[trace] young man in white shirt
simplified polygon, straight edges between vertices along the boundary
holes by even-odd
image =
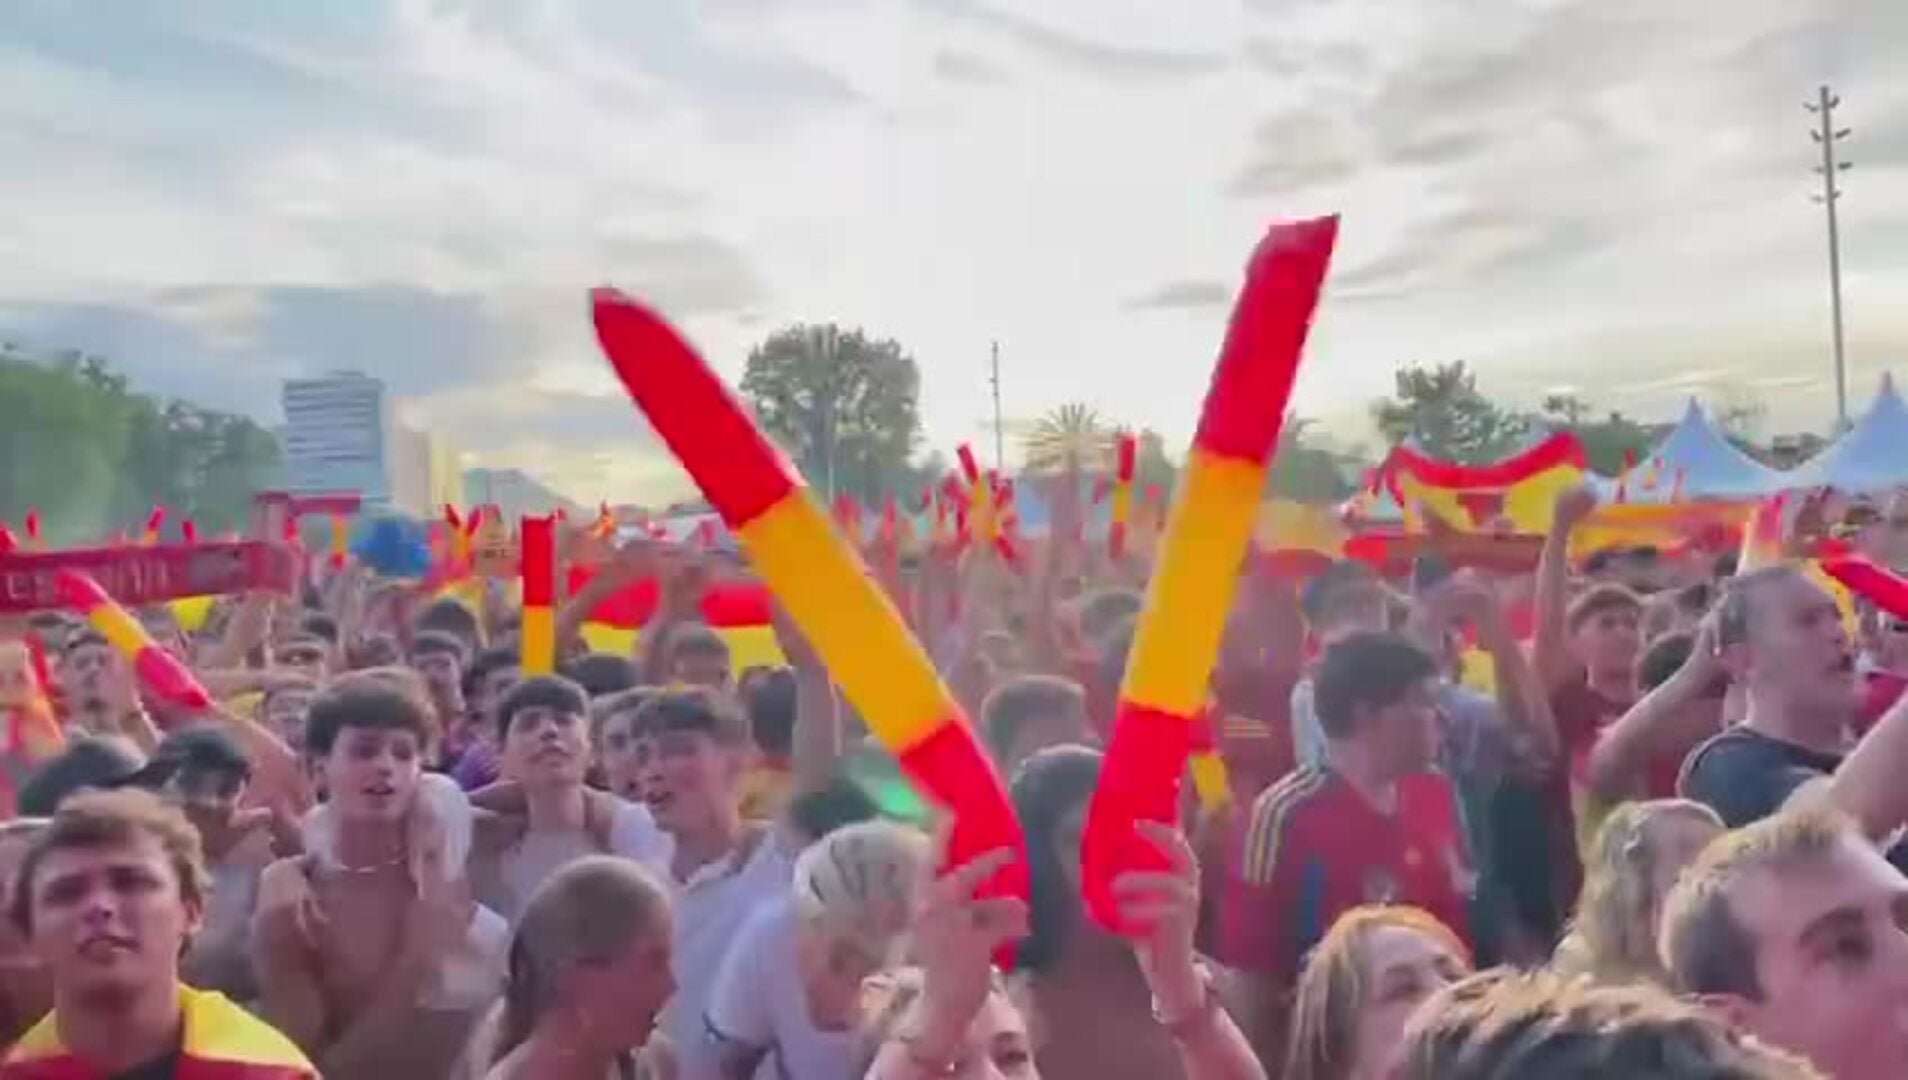
[[[668,874],[676,889],[674,960],[678,991],[661,1018],[660,1029],[677,1062],[680,1080],[721,1080],[721,1052],[707,1031],[705,1016],[718,970],[745,922],[759,907],[787,896],[792,878],[792,858],[770,824],[747,821],[740,810],[749,755],[748,726],[738,706],[726,694],[701,688],[660,693],[643,704],[631,724],[644,801],[655,821],[675,842]]]
[[[617,801],[606,829],[593,826],[585,780],[590,761],[588,702],[580,686],[559,676],[538,676],[523,681],[507,693],[497,708],[497,743],[502,749],[503,775],[519,787],[524,808],[524,829],[504,847],[472,852],[471,875],[474,895],[481,903],[514,922],[538,885],[567,863],[592,854],[612,854],[644,863],[660,874],[668,872],[672,844],[643,805]]]

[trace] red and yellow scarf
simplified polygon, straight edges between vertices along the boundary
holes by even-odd
[[[320,1074],[287,1037],[218,993],[180,987],[184,1041],[176,1074],[177,1080],[320,1080]],[[28,1031],[0,1065],[0,1080],[96,1080],[103,1075],[74,1056],[61,1042],[53,1014],[48,1015]]]

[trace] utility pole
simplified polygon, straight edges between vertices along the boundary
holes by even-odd
[[[994,438],[996,446],[996,470],[1005,476],[1003,425],[1001,407],[1000,378],[1000,360],[998,340],[991,342],[991,375],[990,380],[992,389]]]
[[[1805,108],[1818,117],[1818,126],[1810,134],[1821,150],[1821,162],[1814,170],[1822,176],[1823,192],[1811,197],[1825,207],[1829,251],[1834,370],[1836,399],[1836,430],[1838,434],[1848,429],[1845,353],[1837,201],[1841,193],[1838,183],[1838,174],[1851,168],[1851,162],[1836,159],[1836,144],[1849,135],[1851,128],[1835,128],[1833,112],[1842,102],[1829,86],[1822,85],[1814,102],[1805,102]]]

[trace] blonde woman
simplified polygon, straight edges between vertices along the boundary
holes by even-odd
[[[1401,1046],[1406,1020],[1422,1001],[1471,972],[1469,952],[1451,930],[1428,913],[1413,907],[1368,905],[1346,911],[1307,956],[1295,990],[1285,1080],[1375,1080],[1388,1076]]]
[[[851,1075],[863,1053],[861,1042],[863,983],[897,964],[916,886],[927,865],[929,840],[913,828],[875,820],[836,829],[806,849],[795,862],[791,894],[756,911],[741,928],[717,975],[706,1019],[708,1031],[723,1047],[722,1070],[727,1080],[834,1080]]]
[[[475,1056],[490,1064],[485,1080],[646,1080],[663,1075],[637,1051],[650,1040],[657,1015],[675,987],[671,971],[672,914],[668,893],[649,871],[631,860],[593,855],[566,865],[535,891],[524,910],[510,947],[509,979],[503,1001],[484,1026]]]
[[[1665,799],[1622,804],[1607,817],[1592,842],[1585,865],[1585,878],[1573,924],[1556,951],[1553,965],[1558,971],[1609,983],[1643,981],[1668,984],[1657,953],[1656,930],[1663,901],[1683,870],[1707,844],[1726,830],[1712,809],[1688,800]]]

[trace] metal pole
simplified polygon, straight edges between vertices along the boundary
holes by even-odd
[[[1003,428],[1000,387],[1000,361],[998,340],[991,342],[991,382],[993,405],[994,440],[996,445],[996,469],[1005,475]]]
[[[1849,162],[1836,160],[1835,144],[1849,134],[1849,129],[1836,129],[1832,113],[1841,101],[1826,84],[1819,88],[1817,101],[1805,105],[1819,117],[1819,128],[1810,134],[1820,147],[1823,160],[1816,170],[1823,176],[1823,191],[1814,198],[1824,204],[1827,224],[1830,278],[1833,358],[1836,396],[1836,423],[1838,433],[1849,427],[1847,405],[1845,344],[1840,261],[1838,202],[1841,191],[1837,185],[1837,174],[1851,167]]]

